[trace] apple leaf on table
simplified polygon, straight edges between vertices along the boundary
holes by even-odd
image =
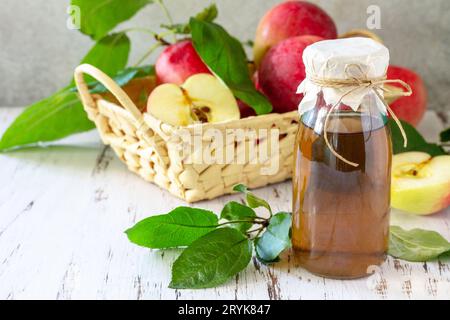
[[[272,106],[268,100],[264,95],[257,91],[250,77],[248,70],[247,58],[241,42],[227,33],[225,29],[219,25],[214,23],[191,18],[190,25],[192,38],[195,49],[202,59],[208,66],[233,92],[235,96],[253,108],[257,114],[266,114],[272,112]]]
[[[237,184],[239,185],[234,186],[233,190],[244,194],[246,195],[246,201],[249,207],[252,208],[256,208],[263,207],[267,209],[271,214],[272,210],[268,202],[261,198],[256,196],[254,193],[250,192],[246,186],[242,184]]]
[[[218,223],[218,218],[213,212],[205,210],[187,207],[178,207],[167,214],[150,217],[141,221],[125,232],[131,242],[140,246],[156,249],[174,248],[189,245],[194,241],[215,229]]]
[[[277,261],[279,254],[291,246],[290,232],[291,228],[291,213],[281,212],[274,215],[270,220],[267,228],[263,235],[255,240],[255,247],[258,260],[264,263],[269,263]]]
[[[83,132],[93,129],[95,126],[88,118],[78,97],[77,93],[72,90],[73,82],[72,84],[49,97],[33,104],[25,109],[21,115],[19,115],[6,131],[0,141],[0,151],[20,147],[32,145],[42,142],[48,142],[57,140],[68,136],[72,134]],[[127,63],[130,49],[130,42],[128,38],[124,33],[113,34],[102,39],[90,50],[83,60],[83,63],[89,63],[104,70],[110,75],[114,75],[125,67]]]
[[[169,286],[172,288],[185,289],[211,288],[222,284],[241,271],[249,264],[253,253],[253,246],[257,247],[262,257],[270,258],[275,257],[286,248],[290,246],[290,231],[291,221],[289,213],[278,213],[268,218],[258,217],[252,207],[270,207],[266,201],[249,192],[246,186],[240,184],[236,190],[245,193],[250,201],[245,204],[234,202],[227,203],[224,207],[220,217],[224,222],[218,223],[218,218],[211,211],[187,207],[179,207],[164,215],[154,216],[141,221],[125,232],[132,243],[142,246],[155,249],[162,249],[187,246],[172,266],[172,280]],[[260,234],[265,230],[266,231],[260,238]],[[251,228],[254,224],[259,228]]]
[[[172,279],[169,287],[175,289],[183,289],[188,288],[193,289],[208,288],[215,287],[224,283],[236,274],[246,268],[250,261],[252,256],[252,245],[250,240],[243,234],[237,230],[232,228],[220,228],[209,233],[195,241],[186,249],[182,253],[174,263],[172,269]]]
[[[394,120],[389,119],[389,125],[391,132],[392,137],[393,149],[394,154],[412,151],[419,151],[427,153],[432,156],[445,155],[447,154],[444,149],[440,146],[436,144],[432,143],[428,143],[423,137],[413,126],[406,122],[402,121],[401,122],[406,134],[408,140],[408,144],[405,149],[404,144],[403,137],[400,130]]]
[[[450,252],[450,243],[438,233],[434,231],[415,229],[407,231],[397,226],[392,226],[390,229],[390,235],[389,254],[394,257],[413,262],[426,262],[435,259],[448,252]]]
[[[73,92],[68,87],[61,90],[53,95],[30,106],[20,114],[6,131],[0,141],[0,151],[4,151],[12,148],[31,145],[40,142],[45,142],[57,140],[65,137],[71,134],[87,131],[95,127],[94,123],[89,120],[78,97],[77,93]]]
[[[255,211],[251,208],[247,206],[234,201],[233,201],[226,204],[223,209],[220,215],[221,219],[225,219],[230,221],[235,220],[243,221],[230,226],[233,227],[244,233],[250,229],[253,224],[253,220],[255,219],[256,215]]]
[[[147,5],[153,2],[153,0],[135,0],[131,1],[115,0],[100,1],[86,0],[72,0],[71,5],[79,7],[81,16],[80,21],[81,25],[80,31],[85,34],[90,36],[95,40],[101,39],[120,23],[125,21],[131,18],[140,10]]]

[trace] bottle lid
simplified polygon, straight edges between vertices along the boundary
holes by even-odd
[[[327,83],[339,82],[335,80],[349,80],[353,79],[370,80],[384,79],[389,65],[389,50],[383,45],[369,38],[356,37],[352,38],[320,41],[309,46],[304,50],[303,57],[306,73],[306,78],[300,85],[297,92],[305,95],[299,106],[299,111],[301,114],[314,108],[316,103],[318,93],[322,91],[326,105],[333,105],[342,103],[350,107],[356,111],[373,87],[354,85],[350,81],[348,85],[342,84],[338,86],[334,85],[327,88]],[[378,101],[379,108],[383,113],[387,112],[384,103]],[[383,93],[380,89],[379,93],[383,98]]]

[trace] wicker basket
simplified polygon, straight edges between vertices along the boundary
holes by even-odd
[[[111,146],[122,161],[133,171],[146,180],[154,183],[178,197],[188,202],[210,199],[233,192],[233,186],[239,183],[247,184],[251,189],[283,181],[291,177],[293,161],[293,146],[298,125],[298,115],[296,111],[283,114],[271,114],[214,124],[197,124],[182,128],[178,128],[161,122],[147,113],[142,113],[121,87],[100,70],[90,65],[84,64],[75,69],[75,79],[85,109],[90,119],[94,121],[104,143]],[[180,144],[187,144],[180,138],[187,133],[202,144],[203,150],[213,150],[211,138],[203,135],[211,128],[224,134],[230,129],[257,130],[262,129],[279,129],[277,158],[278,170],[272,175],[261,175],[261,169],[265,164],[256,162],[247,156],[245,162],[207,163],[192,160],[196,158],[195,151],[180,156]],[[115,98],[116,103],[100,95],[91,95],[84,79],[84,74],[88,74],[103,84]],[[269,143],[258,136],[248,138],[244,143],[249,146]],[[236,157],[241,150],[235,142],[233,145],[224,146],[223,152],[229,152],[232,147]]]

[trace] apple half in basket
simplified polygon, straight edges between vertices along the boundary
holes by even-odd
[[[163,84],[155,88],[149,97],[147,107],[147,111],[156,118],[164,122],[174,126],[185,126],[196,123],[214,123],[240,119],[240,114],[236,99],[231,91],[221,80],[210,74],[197,74],[188,78],[183,85],[169,84]]]

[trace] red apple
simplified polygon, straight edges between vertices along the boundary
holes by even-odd
[[[417,126],[422,119],[425,113],[427,105],[427,91],[424,83],[421,77],[411,70],[401,67],[390,65],[387,74],[388,79],[398,79],[402,80],[410,85],[414,93],[409,97],[400,97],[390,104],[390,106],[394,113],[401,119],[415,126]],[[402,88],[401,85],[393,84],[388,84],[390,85]]]
[[[184,40],[169,46],[163,51],[157,60],[155,67],[157,77],[159,83],[171,83],[181,85],[192,75],[202,73],[212,73],[198,55],[193,46],[192,41],[188,40]]]
[[[335,23],[327,13],[315,4],[304,1],[286,1],[274,7],[264,15],[257,28],[254,49],[254,61],[259,68],[264,56],[271,47],[288,38],[304,35],[314,35],[319,36],[325,39],[335,39],[337,36],[337,31]]]
[[[315,36],[300,36],[287,39],[270,49],[263,60],[259,72],[259,83],[263,92],[268,98],[273,106],[273,112],[279,113],[283,113],[296,110],[303,96],[296,93],[298,85],[305,79],[305,67],[302,58],[303,51],[308,46],[318,41],[324,40],[323,38]]]

